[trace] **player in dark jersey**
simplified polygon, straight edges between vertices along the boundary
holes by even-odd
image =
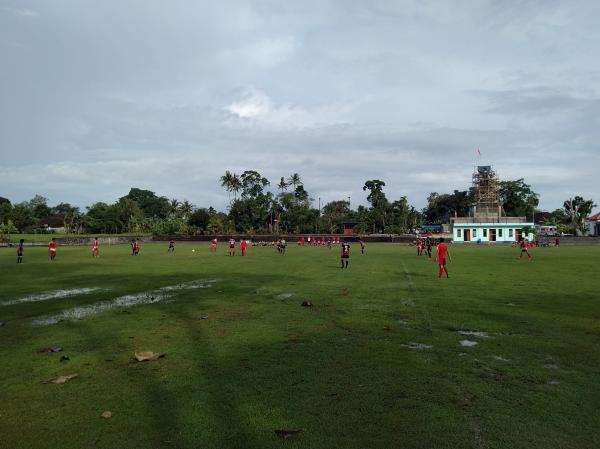
[[[175,241],[171,239],[169,243],[168,252],[174,252],[175,250]]]
[[[432,242],[430,237],[427,237],[425,244],[425,248],[429,258],[431,259],[432,253]]]
[[[20,239],[17,249],[17,264],[22,264],[23,262],[24,243],[24,239]]]
[[[364,249],[365,251],[365,245],[364,241],[361,240],[359,241],[361,249],[361,254],[363,255],[365,254]]]
[[[229,255],[231,256],[235,256],[235,240],[233,237],[229,239]]]
[[[350,245],[349,243],[344,241],[341,245],[341,268],[348,268]]]

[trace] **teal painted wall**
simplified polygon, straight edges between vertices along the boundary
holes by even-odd
[[[470,237],[469,242],[477,242],[479,239],[482,242],[490,242],[491,230],[494,230],[496,235],[496,242],[512,242],[516,241],[517,231],[527,226],[534,230],[534,223],[461,223],[459,224],[454,224],[452,232],[454,242],[464,242],[465,230],[470,230]],[[534,234],[530,233],[525,237],[530,240],[534,240]]]

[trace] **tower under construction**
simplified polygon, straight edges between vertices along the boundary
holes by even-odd
[[[474,202],[472,212],[474,218],[484,221],[499,221],[502,209],[499,196],[499,180],[497,175],[491,166],[478,166],[474,172],[472,178],[472,189],[474,197]]]

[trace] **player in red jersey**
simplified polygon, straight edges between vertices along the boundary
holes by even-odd
[[[446,245],[444,242],[444,238],[440,238],[439,242],[436,249],[436,259],[438,263],[439,269],[438,278],[441,278],[442,274],[445,273],[447,278],[449,277],[448,272],[446,265],[446,256],[450,261],[451,258]]]
[[[48,245],[49,248],[50,260],[54,260],[56,256],[56,250],[57,244],[55,240],[55,238],[52,238]]]
[[[246,239],[242,239],[240,243],[241,255],[244,256],[245,256],[246,251],[247,247],[247,243]]]
[[[214,238],[210,241],[210,252],[216,252],[217,248],[217,240],[218,239]]]
[[[526,238],[521,241],[520,246],[521,249],[519,258],[517,259],[522,259],[524,253],[526,253],[530,261],[532,260],[532,256],[529,252],[529,242],[527,238]]]
[[[140,241],[136,238],[133,243],[133,255],[136,256],[139,254],[140,247],[139,242]]]
[[[229,255],[231,256],[235,256],[235,240],[233,237],[229,239]]]
[[[94,258],[99,257],[99,242],[97,237],[95,237],[93,241],[92,248],[92,255]]]
[[[418,238],[417,241],[417,252],[418,256],[421,256],[422,254],[423,246],[423,242],[421,238]]]
[[[350,245],[349,243],[344,241],[341,245],[341,268],[348,268]]]

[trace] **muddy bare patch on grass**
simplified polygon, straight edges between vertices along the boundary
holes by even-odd
[[[71,308],[52,315],[43,316],[36,318],[32,321],[32,325],[37,326],[42,326],[56,324],[62,321],[76,320],[112,309],[117,308],[127,308],[139,305],[148,304],[153,304],[172,299],[175,291],[203,288],[211,288],[214,281],[192,281],[190,282],[177,284],[160,288],[156,290],[121,296],[112,300],[100,302],[88,305]]]
[[[420,350],[433,348],[433,346],[428,344],[413,342],[409,342],[405,344],[400,345],[403,347]]]
[[[90,288],[82,288],[62,289],[34,295],[29,295],[11,300],[0,302],[1,307],[23,303],[38,302],[55,299],[61,299],[74,296],[85,295],[102,290],[98,287],[92,287]]]
[[[480,331],[462,330],[458,330],[457,333],[463,336],[467,336],[485,338],[491,338],[489,334],[486,332]]]

